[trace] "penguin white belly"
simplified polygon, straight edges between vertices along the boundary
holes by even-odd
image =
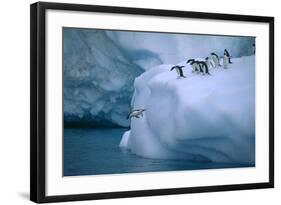
[[[229,62],[229,57],[228,57],[225,55],[223,59],[223,66],[225,69],[228,68]]]
[[[212,55],[212,59],[214,63],[215,67],[219,67],[219,61],[216,56]]]
[[[195,66],[197,72],[200,72],[200,65],[196,63]]]
[[[180,74],[180,72],[178,68],[176,68],[176,71],[179,76]]]
[[[207,65],[208,65],[210,69],[210,67],[215,68],[216,67],[215,62],[214,63],[213,59],[209,58],[207,61]]]
[[[192,69],[192,72],[198,71],[196,69],[196,64],[195,63],[191,65]]]

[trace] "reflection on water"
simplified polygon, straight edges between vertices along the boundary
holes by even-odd
[[[135,155],[119,147],[119,143],[123,134],[126,129],[116,128],[112,129],[64,129],[64,176],[92,175],[101,174],[133,173],[140,172],[170,171],[183,170],[207,169],[214,168],[219,168],[242,167],[243,165],[234,164],[212,163],[197,163],[184,160],[173,160],[151,159],[143,158]]]

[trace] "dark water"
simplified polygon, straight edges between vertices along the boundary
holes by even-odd
[[[233,164],[211,163],[199,163],[182,160],[164,160],[143,158],[135,155],[119,147],[119,145],[122,135],[126,129],[121,129],[64,129],[64,176],[90,175],[101,174],[133,173],[140,172],[166,171],[187,170],[218,168],[246,167],[245,165]]]

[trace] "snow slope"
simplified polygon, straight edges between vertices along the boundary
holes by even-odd
[[[135,89],[133,98],[131,103],[134,109],[141,108],[146,108],[143,118],[131,118],[131,129],[124,134],[119,146],[129,149],[134,153],[141,156],[151,158],[160,158],[185,159],[232,163],[241,163],[254,164],[255,160],[255,57],[250,56],[233,59],[234,64],[230,65],[228,69],[219,68],[210,70],[211,76],[204,76],[191,73],[191,68],[188,67],[184,68],[184,74],[188,77],[183,79],[177,79],[177,72],[170,71],[171,65],[164,65],[156,67],[147,71],[135,79],[134,85]]]

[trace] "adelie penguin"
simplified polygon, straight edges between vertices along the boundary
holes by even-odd
[[[178,78],[186,78],[186,76],[184,76],[182,68],[186,66],[182,66],[176,65],[177,66],[173,66],[170,70],[171,71],[175,69],[178,75]]]
[[[220,67],[221,65],[220,66],[220,61],[219,57],[216,53],[212,52],[211,55],[211,57],[215,65],[215,67]]]
[[[223,68],[226,69],[228,68],[229,64],[229,58],[226,53],[224,53],[223,62]]]
[[[188,59],[186,63],[191,65],[192,69],[192,72],[203,72],[202,68],[201,67],[198,62],[199,61],[195,61],[195,59]]]
[[[203,76],[205,74],[211,75],[209,72],[208,66],[206,62],[202,61],[196,61],[198,62],[200,67],[201,67],[202,72]]]
[[[231,59],[231,57],[227,49],[224,49],[224,55],[226,55],[227,56],[229,60],[229,64],[232,64]]]
[[[214,62],[213,59],[209,58],[211,57],[206,57],[205,60],[206,63],[209,68],[211,67],[214,68],[216,67]]]
[[[143,116],[143,111],[144,113],[145,109],[135,109],[133,110],[128,114],[127,119],[134,118],[132,117],[139,118]]]

